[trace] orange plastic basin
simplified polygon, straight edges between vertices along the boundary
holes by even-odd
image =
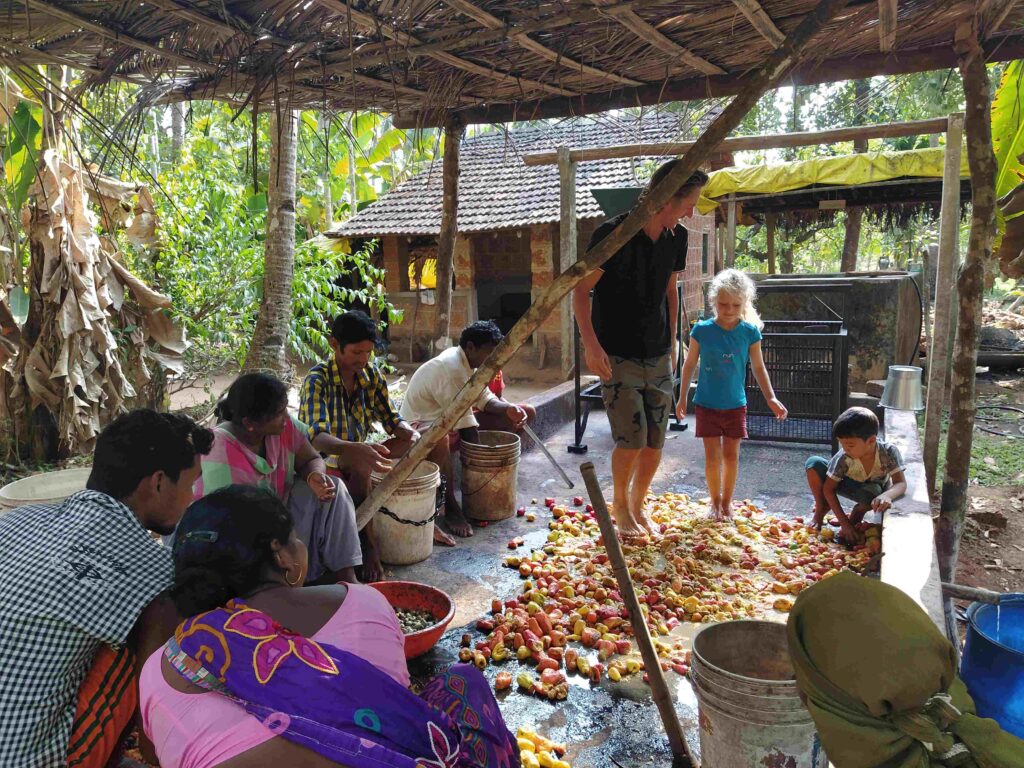
[[[425,653],[434,647],[454,617],[455,605],[450,596],[442,590],[420,583],[400,581],[386,581],[369,584],[384,595],[393,608],[428,611],[436,621],[432,626],[405,636],[405,655],[407,659],[412,659]]]

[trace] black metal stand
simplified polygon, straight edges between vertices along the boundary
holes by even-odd
[[[574,381],[575,385],[574,392],[575,422],[574,426],[575,434],[575,442],[566,447],[569,453],[581,455],[587,453],[588,446],[581,442],[586,429],[590,406],[588,402],[585,414],[583,408],[581,388],[581,371],[580,338],[579,330],[574,319],[573,326],[574,364]]]

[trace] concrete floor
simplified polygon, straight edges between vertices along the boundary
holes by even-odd
[[[553,739],[570,743],[573,768],[599,768],[672,765],[671,753],[647,685],[640,683],[603,684],[594,689],[574,675],[569,678],[573,683],[568,700],[554,705],[524,695],[513,689],[498,696],[509,728],[532,727]],[[502,566],[509,538],[524,536],[528,549],[542,545],[546,537],[548,514],[538,514],[535,523],[516,517],[475,530],[475,535],[454,549],[435,547],[432,558],[412,566],[389,568],[388,578],[430,583],[450,593],[458,604],[455,618],[441,643],[431,652],[412,663],[413,678],[424,681],[456,660],[459,640],[464,631],[480,639],[472,623],[489,612],[492,598],[510,599],[521,591],[521,580],[515,571]],[[751,498],[775,515],[804,516],[812,503],[804,481],[804,461],[811,453],[828,453],[830,447],[771,444],[748,441],[743,445],[736,499]],[[590,448],[585,457],[567,453],[566,446],[574,440],[571,421],[545,443],[576,484],[575,490],[567,489],[539,450],[530,450],[521,460],[518,484],[519,503],[530,506],[530,500],[553,496],[563,501],[577,494],[586,496],[577,466],[591,460],[610,499],[610,455],[613,444],[604,412],[594,411],[584,441]],[[704,495],[702,442],[694,438],[692,422],[687,432],[670,432],[661,469],[653,486],[654,493],[673,491]],[[693,749],[699,750],[695,699],[688,683],[672,671],[666,676],[676,691],[677,709]],[[485,674],[492,680],[498,670],[492,665]],[[517,664],[507,662],[503,667],[515,672]],[[697,627],[683,624],[692,636]]]

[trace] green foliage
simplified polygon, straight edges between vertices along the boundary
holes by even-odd
[[[41,108],[23,101],[17,106],[7,128],[7,137],[2,155],[4,164],[5,178],[7,182],[7,203],[12,210],[20,210],[27,200],[27,191],[35,176],[35,170],[38,162],[42,128]]]
[[[289,339],[290,348],[301,358],[310,361],[324,358],[329,354],[328,331],[332,319],[343,311],[354,306],[366,306],[378,314],[388,313],[389,322],[401,322],[401,313],[388,302],[384,287],[384,271],[373,265],[373,253],[377,241],[371,241],[360,251],[353,254],[342,248],[341,241],[320,237],[302,243],[297,247],[293,288],[294,301],[293,318]]]

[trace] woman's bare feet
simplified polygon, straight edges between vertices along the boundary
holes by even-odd
[[[732,518],[733,514],[732,504],[731,500],[728,501],[724,500],[719,505],[719,513],[720,519],[726,520]]]

